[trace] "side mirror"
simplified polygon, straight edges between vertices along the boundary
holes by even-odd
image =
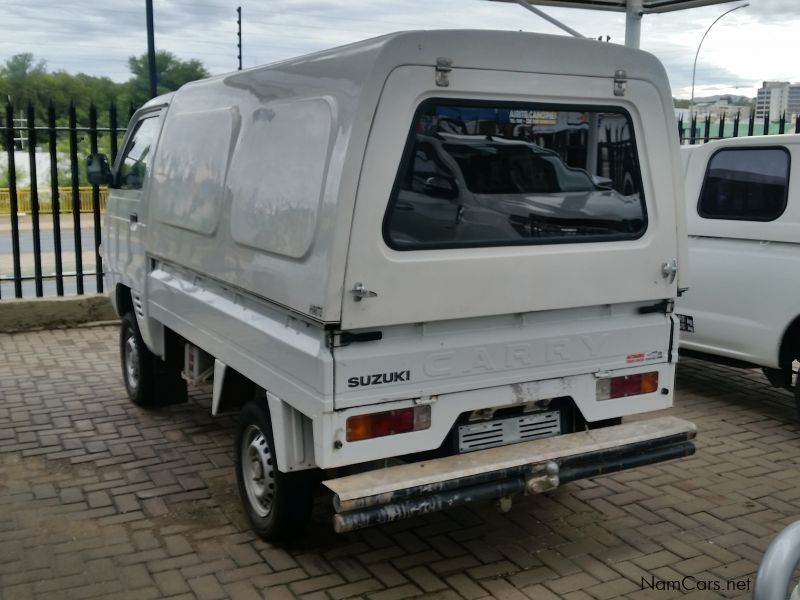
[[[111,185],[114,179],[106,154],[92,154],[87,157],[87,178],[92,185]]]
[[[433,197],[442,198],[450,200],[455,199],[458,195],[458,190],[454,181],[455,180],[440,176],[434,176],[426,179],[424,185],[424,190],[426,194]]]

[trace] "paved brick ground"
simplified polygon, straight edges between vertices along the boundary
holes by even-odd
[[[239,507],[232,467],[232,419],[210,419],[208,395],[195,394],[188,405],[147,413],[127,403],[119,374],[115,328],[105,327],[0,336],[0,595],[3,599],[160,598],[235,599],[268,598],[338,599],[360,597],[381,600],[410,597],[602,600],[610,598],[693,598],[750,597],[748,591],[727,591],[728,581],[746,586],[773,534],[800,516],[800,440],[790,394],[768,388],[761,375],[687,360],[680,368],[677,407],[671,412],[697,422],[701,432],[695,458],[568,485],[550,494],[518,501],[510,513],[501,515],[485,504],[340,536],[331,532],[329,497],[320,495],[315,519],[307,538],[280,549],[250,535]],[[642,590],[642,580],[680,581],[687,575],[722,585],[722,591]]]

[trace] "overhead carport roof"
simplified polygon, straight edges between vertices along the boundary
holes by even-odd
[[[514,3],[520,5],[571,34],[578,37],[584,37],[583,35],[534,6],[536,5],[583,9],[626,12],[625,45],[636,48],[640,47],[641,20],[644,14],[652,14],[663,13],[731,2],[735,0],[490,0],[492,1]]]
[[[534,0],[529,3],[546,6],[601,10],[621,12],[627,12],[629,7],[636,8],[644,14],[655,14],[700,7],[729,2],[734,0],[630,0],[575,0]],[[516,0],[492,0],[501,2],[520,3]]]

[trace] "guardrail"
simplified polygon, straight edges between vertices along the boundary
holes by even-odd
[[[33,199],[36,193],[38,196],[38,213],[53,213],[53,199],[51,190],[44,190],[35,192],[31,187],[23,188],[18,187],[16,191],[17,203],[17,212],[21,214],[31,213],[34,207]],[[93,186],[79,186],[79,212],[91,212],[93,208]],[[0,215],[10,215],[11,209],[11,190],[7,188],[0,188]],[[105,209],[108,192],[107,187],[103,186],[100,190],[99,198],[101,212]],[[61,186],[56,191],[58,198],[69,197],[73,188]],[[70,205],[60,207],[60,214],[71,213],[74,208]]]

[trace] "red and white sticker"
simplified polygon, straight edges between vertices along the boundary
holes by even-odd
[[[662,359],[664,355],[662,351],[653,351],[645,353],[643,352],[628,355],[626,358],[626,363],[630,364],[654,360]]]

